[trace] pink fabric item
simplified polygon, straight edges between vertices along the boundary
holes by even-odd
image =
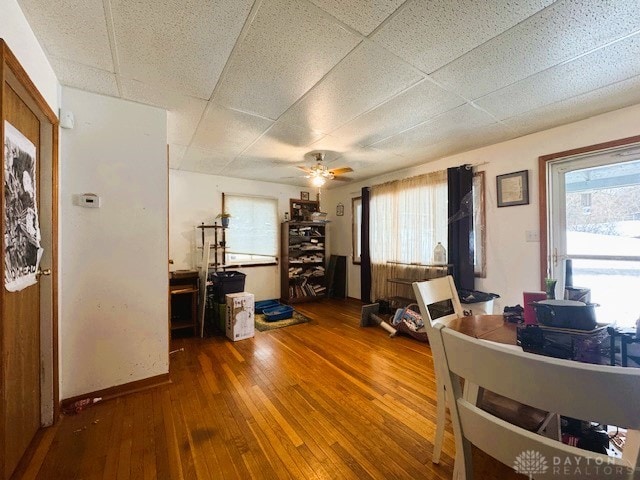
[[[530,304],[535,301],[546,300],[546,292],[523,292],[524,314],[524,321],[525,325],[537,324],[536,316],[535,311]]]

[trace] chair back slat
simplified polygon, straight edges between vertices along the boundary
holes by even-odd
[[[514,468],[518,461],[525,470],[519,473],[526,473],[528,468],[534,479],[569,479],[600,478],[604,479],[629,480],[631,471],[629,463],[621,459],[579,449],[523,429],[497,418],[464,400],[459,398],[458,403],[462,430],[465,436],[470,442],[501,462]],[[558,460],[569,458],[569,462]],[[576,461],[576,457],[583,460]]]
[[[640,369],[595,365],[553,358],[512,349],[496,343],[476,339],[447,328],[442,333],[449,369],[457,375],[491,391],[534,407],[572,417],[628,428],[640,428]],[[620,408],[621,403],[633,403],[633,408]]]
[[[441,323],[446,323],[452,319],[462,317],[463,312],[452,276],[435,278],[427,281],[413,283],[413,287],[415,295],[423,317],[427,318],[432,325],[434,322],[428,307],[432,304],[449,300],[453,307],[454,313],[435,319]]]
[[[469,442],[507,465],[514,466],[518,457],[528,452],[554,462],[545,472],[529,472],[531,478],[585,478],[584,470],[576,469],[580,465],[589,465],[592,478],[640,479],[640,369],[594,365],[533,354],[471,337],[436,323],[433,334],[439,333],[444,366],[446,388],[454,393],[450,404],[457,448],[461,449],[465,472],[470,475],[471,461]],[[561,442],[530,432],[500,419],[478,408],[461,394],[460,379],[532,407],[574,418],[627,428],[627,440],[621,461],[608,456],[565,445]],[[571,468],[558,470],[551,467],[563,466],[567,460]],[[593,467],[610,468],[594,473]]]

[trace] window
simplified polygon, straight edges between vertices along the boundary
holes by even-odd
[[[636,146],[596,152],[590,154],[562,158],[548,163],[549,191],[549,275],[564,285],[566,260],[571,259],[574,287],[590,288],[591,292],[591,301],[600,305],[596,310],[599,321],[610,323],[614,321],[621,325],[632,325],[638,315],[637,306],[632,300],[640,289],[640,223],[632,217],[640,208],[640,148]]]
[[[223,207],[225,212],[231,214],[230,227],[225,231],[227,248],[225,258],[225,265],[272,264],[277,262],[278,220],[278,202],[275,198],[227,194],[223,194]]]
[[[438,242],[447,245],[447,171],[441,171],[371,187],[370,214],[370,249],[372,269],[372,293],[375,299],[387,297],[387,278],[424,278],[426,273],[424,265],[432,264],[434,249]]]
[[[361,238],[362,216],[362,197],[357,197],[352,199],[352,239],[353,243],[352,248],[352,259],[354,264],[360,264],[361,262],[362,243]]]

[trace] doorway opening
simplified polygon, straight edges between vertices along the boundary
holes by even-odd
[[[600,305],[596,310],[598,321],[626,326],[633,326],[640,313],[640,305],[633,300],[640,289],[640,144],[622,146],[558,158],[545,163],[548,185],[547,193],[548,247],[547,277],[557,278],[560,285],[565,285],[568,280],[575,287],[590,289],[590,301]]]

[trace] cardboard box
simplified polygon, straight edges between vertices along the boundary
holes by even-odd
[[[254,336],[254,294],[246,292],[226,294],[226,335],[230,340],[235,341],[249,338]]]

